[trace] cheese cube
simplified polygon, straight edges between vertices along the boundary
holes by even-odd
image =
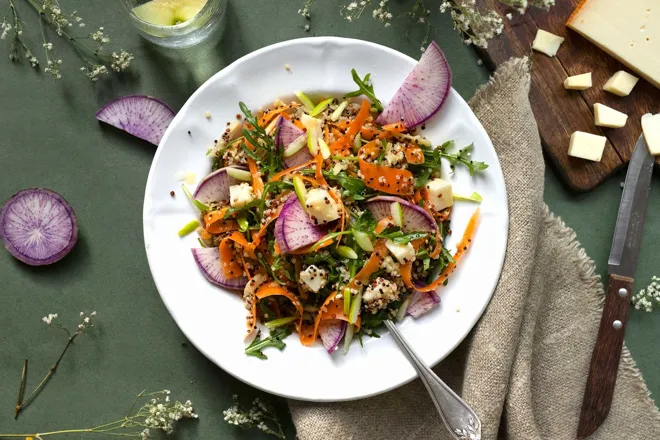
[[[644,114],[641,121],[644,136],[651,155],[660,155],[660,114],[653,115],[649,114]]]
[[[603,136],[600,136],[578,131],[576,131],[571,136],[568,154],[570,156],[584,159],[599,162],[601,159],[606,144],[607,138]]]
[[[549,32],[545,31],[541,29],[538,29],[536,36],[533,42],[532,49],[543,53],[551,57],[555,56],[560,46],[565,39]]]
[[[327,282],[328,274],[326,270],[319,268],[314,265],[311,265],[304,270],[299,273],[299,279],[310,289],[315,292],[318,292]]]
[[[568,90],[584,90],[590,88],[592,84],[591,72],[578,75],[572,76],[565,79],[564,84],[564,88]]]
[[[443,210],[453,205],[453,193],[451,184],[442,179],[437,178],[427,182],[426,187],[429,203],[431,208],[438,212]]]
[[[613,128],[617,128],[624,127],[627,121],[628,115],[625,114],[609,107],[599,103],[594,104],[595,125],[600,126]]]
[[[315,224],[324,224],[339,218],[340,214],[338,206],[327,190],[315,188],[308,191],[305,200],[305,208],[310,217]]]
[[[638,81],[638,78],[624,71],[618,71],[607,81],[603,87],[603,90],[614,94],[618,96],[628,96]]]
[[[415,260],[416,254],[415,249],[411,243],[405,244],[400,244],[387,240],[385,244],[387,248],[394,257],[402,264]]]
[[[576,31],[656,86],[660,88],[660,19],[660,3],[656,0],[582,0],[568,20],[567,26]]]
[[[241,208],[255,199],[252,189],[251,185],[247,183],[242,183],[238,185],[233,185],[229,187],[230,195],[230,203],[231,207],[236,208]]]

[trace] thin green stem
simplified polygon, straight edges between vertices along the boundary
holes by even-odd
[[[25,389],[26,379],[28,365],[28,361],[26,358],[23,365],[19,390],[16,407],[15,408],[15,413],[14,418],[16,419],[20,411],[23,401]]]

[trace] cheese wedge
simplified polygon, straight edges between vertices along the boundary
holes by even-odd
[[[642,116],[641,122],[644,136],[651,155],[660,155],[660,114],[653,115],[649,114],[646,114]]]
[[[656,0],[583,0],[567,21],[567,26],[585,37],[656,86],[660,88],[660,3]]]
[[[628,96],[638,81],[638,78],[624,71],[618,71],[607,81],[603,87],[603,90],[607,91],[614,94],[618,96]]]
[[[628,117],[626,114],[604,105],[599,103],[595,103],[594,106],[595,126],[600,126],[614,128],[619,128],[624,127],[627,121]]]
[[[551,57],[555,56],[560,46],[565,39],[549,32],[545,31],[541,29],[538,29],[537,33],[532,45],[532,49],[543,53]]]
[[[565,79],[564,84],[564,88],[568,90],[585,90],[591,87],[592,83],[591,72],[578,75],[572,76]]]
[[[603,136],[600,136],[578,131],[576,131],[571,136],[568,155],[574,157],[593,161],[600,162],[606,144],[607,138]]]

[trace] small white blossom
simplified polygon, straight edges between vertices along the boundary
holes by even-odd
[[[42,317],[42,322],[47,323],[45,324],[50,325],[54,319],[58,318],[58,314],[49,314],[49,315]]]
[[[632,303],[637,310],[643,309],[647,312],[653,311],[654,307],[660,306],[660,277],[653,276],[650,285],[632,297]]]

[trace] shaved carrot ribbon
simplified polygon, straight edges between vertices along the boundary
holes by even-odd
[[[405,169],[398,169],[366,162],[362,159],[359,159],[359,168],[365,182],[366,186],[379,191],[391,194],[402,195],[413,194],[414,190],[413,181],[413,174],[409,171]]]
[[[313,327],[309,325],[301,328],[299,336],[301,343],[306,346],[310,346],[314,344],[318,334],[318,329],[321,321],[331,319],[344,319],[345,315],[343,313],[343,299],[336,299],[337,292],[333,292],[324,302],[321,307],[315,318]],[[358,320],[356,324],[359,330],[360,320],[358,316]],[[334,312],[334,310],[339,311],[341,308],[341,314]],[[337,305],[332,306],[335,301],[337,301]],[[332,318],[333,313],[336,317]]]
[[[330,145],[330,149],[333,153],[341,150],[350,145],[355,137],[366,122],[371,110],[371,105],[366,100],[362,100],[360,111],[349,125],[345,134],[339,139]]]
[[[250,172],[252,176],[252,187],[255,197],[260,198],[263,192],[264,188],[264,184],[260,174],[256,162],[252,158],[248,157],[247,160]]]
[[[203,215],[203,229],[210,234],[219,234],[238,229],[238,225],[236,221],[227,219],[226,221],[224,218],[228,208],[223,208],[219,210],[208,212]]]
[[[220,262],[224,277],[228,279],[232,279],[237,278],[243,275],[243,269],[236,259],[233,247],[231,244],[231,240],[228,236],[219,243]]]
[[[405,156],[408,163],[413,164],[423,164],[425,161],[424,155],[421,149],[417,146],[411,145],[406,148],[405,152]]]
[[[261,299],[274,296],[284,296],[292,302],[299,315],[298,329],[301,341],[302,341],[302,334],[303,306],[299,299],[293,294],[276,283],[274,282],[269,282],[257,290],[256,294],[256,298],[253,302],[253,310],[252,315],[256,317],[256,299]]]
[[[300,104],[293,102],[291,104],[280,107],[275,109],[269,110],[261,115],[258,122],[261,127],[265,127],[277,116],[289,110],[297,108]]]
[[[472,242],[480,216],[480,211],[478,208],[471,217],[461,240],[457,246],[457,250],[453,257],[455,263],[449,263],[436,280],[425,286],[415,286],[412,280],[412,261],[401,266],[401,274],[405,285],[410,288],[422,292],[427,292],[435,290],[447,280],[449,276],[455,269],[459,261],[469,248]]]

